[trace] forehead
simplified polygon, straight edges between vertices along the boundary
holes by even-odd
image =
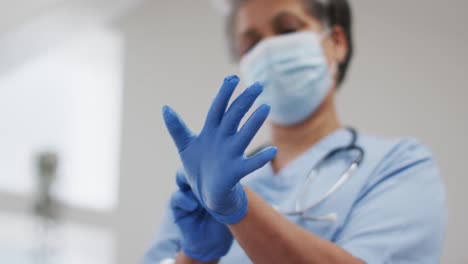
[[[263,27],[269,24],[273,18],[275,18],[278,14],[286,12],[296,16],[306,18],[306,17],[311,18],[305,7],[303,0],[244,0],[237,13],[235,26],[237,32],[241,32],[247,29]]]

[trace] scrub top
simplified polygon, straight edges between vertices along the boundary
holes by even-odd
[[[447,210],[445,189],[438,169],[429,149],[413,139],[387,139],[370,136],[358,133],[357,145],[363,148],[365,152],[363,162],[344,184],[318,206],[308,211],[307,216],[323,216],[332,213],[337,215],[336,221],[321,222],[305,220],[297,216],[287,216],[289,220],[299,225],[308,231],[338,245],[365,262],[370,264],[387,263],[413,263],[430,264],[439,262],[447,223]],[[340,129],[323,139],[275,174],[270,163],[244,178],[242,183],[254,191],[275,208],[281,211],[289,211],[293,210],[302,186],[307,185],[303,197],[299,200],[303,209],[321,198],[339,179],[355,157],[356,153],[350,152],[339,154],[324,164],[315,178],[306,185],[307,176],[312,167],[329,152],[338,147],[347,146],[351,140],[351,133],[345,129]],[[165,259],[173,259],[180,249],[179,240],[181,234],[173,219],[172,212],[168,209],[153,243],[143,259],[143,264],[160,263]],[[234,263],[253,263],[235,240],[229,253],[219,261],[223,264]]]

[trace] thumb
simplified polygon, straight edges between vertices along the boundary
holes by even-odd
[[[172,195],[170,203],[174,216],[175,220],[177,220],[190,214],[197,210],[199,208],[199,204],[192,192],[187,192],[177,191]]]
[[[262,167],[276,156],[277,151],[277,147],[268,147],[251,157],[246,159],[243,171],[242,176],[239,180],[244,177]]]
[[[162,110],[165,124],[173,140],[177,147],[179,152],[183,151],[188,145],[194,136],[194,135],[187,127],[181,118],[177,114],[176,112],[172,110],[169,106],[164,106]]]

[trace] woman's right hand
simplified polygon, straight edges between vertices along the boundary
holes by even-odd
[[[183,171],[179,170],[176,175],[176,179],[179,190],[174,193],[171,198],[171,208],[173,212],[176,224],[178,225],[182,233],[181,242],[181,246],[184,254],[189,257],[195,260],[205,262],[209,262],[217,260],[226,255],[232,245],[233,237],[227,226],[219,222],[205,210],[194,195],[187,181]]]
[[[248,112],[258,97],[263,92],[263,87],[260,83],[256,83],[243,91],[228,107],[230,99],[240,80],[237,76],[230,76],[225,78],[218,93],[213,101],[209,110],[203,128],[197,136],[188,128],[180,117],[168,106],[163,107],[163,117],[168,130],[178,150],[188,181],[195,196],[202,206],[219,221],[230,226],[240,222],[247,213],[248,203],[244,189],[240,182],[242,178],[262,167],[275,157],[277,151],[276,147],[270,147],[250,157],[245,156],[246,149],[265,121],[271,108],[267,105],[263,104],[253,112],[245,123],[240,127],[241,120]]]

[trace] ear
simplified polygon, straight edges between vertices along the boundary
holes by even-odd
[[[333,41],[334,47],[334,59],[340,64],[344,63],[346,59],[347,55],[349,51],[349,45],[345,32],[341,26],[334,26],[331,31],[331,40]]]

